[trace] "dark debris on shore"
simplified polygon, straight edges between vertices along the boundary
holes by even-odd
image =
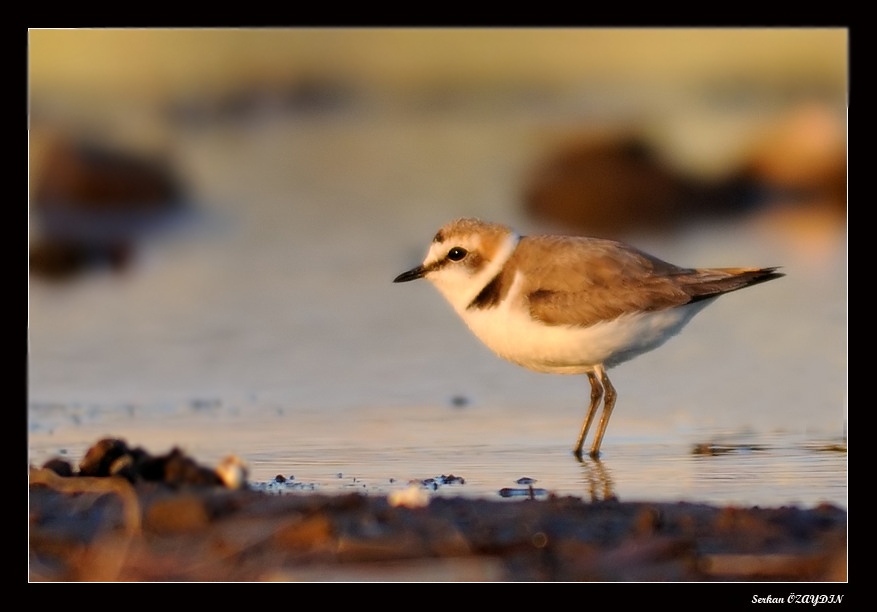
[[[177,449],[159,458],[128,447],[122,440],[102,440],[86,454],[78,472],[56,460],[29,472],[29,577],[32,582],[103,581],[422,581],[476,581],[719,582],[738,581],[843,582],[847,580],[847,511],[834,506],[761,508],[717,507],[704,504],[603,501],[587,502],[575,497],[548,496],[543,499],[496,500],[434,497],[425,504],[395,503],[384,495],[300,493],[272,495],[244,485],[244,471],[234,471],[234,479],[199,465]]]

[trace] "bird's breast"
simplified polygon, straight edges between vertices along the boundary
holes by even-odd
[[[588,326],[549,325],[532,318],[522,302],[507,300],[495,308],[480,310],[464,310],[459,313],[473,333],[498,356],[529,369],[540,372],[577,374],[592,370],[597,364],[612,367],[658,347],[682,329],[694,315],[710,301],[699,302],[681,307],[653,312],[634,312]]]

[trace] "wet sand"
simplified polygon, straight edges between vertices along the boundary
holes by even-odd
[[[99,457],[90,453],[77,470],[59,461],[30,471],[29,577],[32,582],[102,581],[361,582],[527,581],[656,582],[832,582],[832,594],[843,593],[847,576],[847,511],[829,503],[813,507],[739,507],[692,503],[588,501],[572,496],[541,495],[524,482],[506,499],[493,500],[427,496],[427,482],[385,495],[366,492],[327,494],[288,487],[257,487],[245,480],[221,479],[218,472],[179,452],[149,458],[105,445]]]

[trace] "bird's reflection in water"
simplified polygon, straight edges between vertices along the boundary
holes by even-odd
[[[582,467],[584,482],[587,487],[587,493],[591,501],[598,501],[617,500],[610,471],[602,461],[598,458],[592,458],[588,456],[576,457]]]

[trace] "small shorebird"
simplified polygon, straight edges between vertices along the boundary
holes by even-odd
[[[501,358],[538,372],[587,375],[591,387],[590,404],[574,448],[575,455],[581,458],[583,445],[602,398],[604,407],[589,456],[597,457],[617,396],[605,370],[656,348],[678,332],[701,310],[720,295],[783,276],[776,268],[682,268],[623,243],[600,238],[551,235],[520,236],[508,226],[465,217],[446,224],[435,235],[423,263],[394,278],[395,283],[425,278],[434,284],[477,337]]]

